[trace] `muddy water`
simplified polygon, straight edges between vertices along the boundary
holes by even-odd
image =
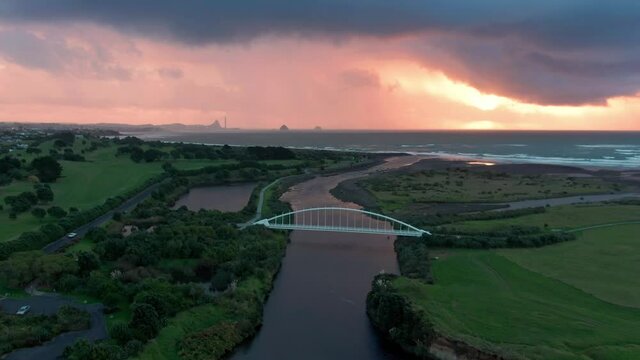
[[[391,349],[379,338],[370,324],[366,315],[366,298],[372,278],[381,271],[397,273],[398,269],[393,248],[394,238],[378,235],[299,231],[293,231],[283,264],[265,308],[263,326],[255,338],[232,355],[233,360],[258,359],[403,359],[395,349]],[[392,158],[386,163],[371,169],[331,176],[315,178],[294,187],[283,196],[283,200],[290,202],[294,209],[324,206],[338,206],[356,208],[355,204],[342,202],[331,195],[328,191],[344,180],[411,164],[420,158],[414,157]]]
[[[193,211],[197,211],[201,209],[210,210],[218,210],[228,212],[233,212],[242,210],[247,204],[250,198],[252,192],[256,185],[255,183],[247,183],[238,185],[197,187],[192,189],[175,203],[174,209],[184,206]]]

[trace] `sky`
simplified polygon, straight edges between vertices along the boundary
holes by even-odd
[[[291,128],[372,129],[431,129],[640,130],[640,3],[636,0],[541,0],[528,2],[508,0],[215,0],[0,0],[0,121],[155,124],[208,124],[227,117],[230,128],[276,128],[285,123]]]

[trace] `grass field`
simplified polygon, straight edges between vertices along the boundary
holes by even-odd
[[[579,235],[578,240],[536,249],[501,250],[500,253],[523,267],[561,281],[611,303],[633,307],[640,308],[640,275],[640,241],[640,224],[636,225],[622,225],[609,228],[602,228],[585,231]],[[637,330],[640,337],[640,323]]]
[[[539,175],[529,176],[506,174],[499,174],[484,172],[467,172],[454,169],[449,169],[444,171],[427,171],[408,174],[398,173],[385,174],[363,180],[361,184],[374,195],[382,209],[388,211],[394,211],[415,203],[442,202],[462,203],[467,202],[500,202],[601,193],[614,192],[623,189],[619,185],[608,183],[596,178],[575,178],[557,175]]]
[[[435,254],[440,259],[433,262],[434,286],[402,277],[395,281],[395,286],[417,306],[425,310],[438,331],[447,336],[462,340],[476,347],[517,358],[540,359],[640,359],[640,279],[637,275],[640,271],[640,224],[630,224],[579,231],[576,240],[535,249],[467,250],[442,250]],[[510,219],[471,222],[475,231],[509,225],[541,225],[548,223],[561,228],[571,228],[636,219],[640,207],[627,205],[580,205],[551,209],[546,213]]]
[[[545,213],[503,219],[461,222],[452,224],[445,226],[447,228],[454,228],[459,231],[470,232],[475,232],[496,230],[511,226],[532,226],[545,227],[546,224],[550,229],[563,229],[565,230],[610,223],[632,221],[640,221],[640,206],[636,205],[594,204],[578,205],[562,206],[547,208]]]
[[[228,316],[222,309],[212,304],[207,304],[184,311],[178,314],[173,318],[168,321],[167,325],[160,332],[158,336],[147,344],[137,359],[170,360],[179,360],[177,344],[186,334],[204,329],[211,326],[220,321],[225,320]]]
[[[79,162],[59,161],[63,167],[62,177],[51,185],[54,195],[54,201],[46,206],[55,205],[65,208],[74,207],[84,210],[103,203],[106,199],[126,192],[141,185],[150,178],[162,172],[161,163],[135,163],[127,157],[115,157],[116,147],[99,149],[86,155],[87,162]],[[0,241],[6,241],[16,237],[23,232],[34,229],[48,221],[52,221],[50,217],[39,220],[32,216],[29,212],[20,214],[16,220],[9,219],[7,208],[0,212]],[[0,199],[10,195],[14,195],[33,189],[33,185],[27,181],[13,182],[7,186],[0,187]]]
[[[462,340],[481,349],[493,351],[517,358],[542,359],[601,359],[640,358],[640,309],[628,308],[608,303],[560,281],[523,268],[499,254],[489,251],[455,251],[443,256],[433,265],[436,285],[427,285],[418,281],[400,277],[394,284],[401,293],[409,297],[415,305],[425,310],[440,333]]]
[[[223,165],[234,164],[238,162],[235,160],[207,160],[195,159],[191,160],[183,159],[171,162],[175,168],[179,170],[194,170],[199,169],[210,166],[219,166]]]

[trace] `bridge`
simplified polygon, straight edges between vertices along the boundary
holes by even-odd
[[[399,220],[380,214],[359,209],[332,207],[318,207],[294,211],[254,222],[253,225],[261,225],[273,229],[320,231],[375,234],[386,235],[419,237],[423,235],[431,235],[429,232],[415,227]]]

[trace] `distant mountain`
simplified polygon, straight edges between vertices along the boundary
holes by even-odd
[[[319,131],[323,130],[321,126],[316,126],[315,125],[314,130]]]
[[[224,129],[219,120],[215,120],[214,122],[208,125],[187,125],[178,123],[174,124],[160,125],[159,127],[164,130],[178,132],[208,132],[215,131],[224,130]]]
[[[290,129],[286,126],[288,125],[283,124],[280,128],[279,130],[282,131],[287,131]]]

